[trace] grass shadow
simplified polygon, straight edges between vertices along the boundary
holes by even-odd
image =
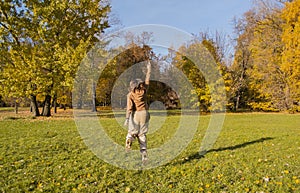
[[[180,164],[183,164],[191,161],[192,160],[204,158],[207,153],[213,152],[217,152],[229,150],[234,150],[248,146],[253,144],[265,142],[264,141],[275,139],[271,137],[264,137],[259,139],[251,141],[236,145],[233,146],[223,147],[216,149],[212,149],[205,152],[198,152],[191,155],[187,158],[180,161]]]
[[[207,152],[207,153],[212,152],[216,152],[228,150],[233,150],[245,147],[249,145],[255,144],[256,143],[260,143],[265,141],[275,139],[271,137],[265,137],[263,138],[262,138],[248,142],[247,142],[240,144],[232,146],[215,149],[212,149],[208,151]]]
[[[25,117],[21,117],[7,116],[9,117],[5,117],[4,120],[14,120],[25,119]]]

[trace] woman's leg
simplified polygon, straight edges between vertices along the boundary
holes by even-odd
[[[140,151],[142,156],[142,159],[143,163],[146,163],[148,159],[147,150],[147,139],[146,134],[148,131],[149,119],[148,115],[149,115],[147,111],[138,111],[140,112],[136,112],[135,122],[136,120],[139,124],[139,130],[138,139],[140,147]]]

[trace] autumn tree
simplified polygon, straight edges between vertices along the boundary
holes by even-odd
[[[238,33],[237,43],[234,62],[231,68],[233,80],[232,89],[236,110],[240,104],[244,107],[249,106],[252,110],[273,111],[297,110],[299,98],[299,62],[297,58],[297,53],[299,41],[299,37],[297,29],[299,13],[299,1],[283,1],[259,0],[253,9],[244,14],[244,17],[236,23],[236,30],[242,33]]]
[[[296,0],[290,3],[286,3],[286,7],[283,10],[281,16],[284,20],[282,37],[283,46],[282,57],[282,61],[281,69],[283,73],[287,75],[286,84],[287,84],[286,91],[286,103],[292,111],[300,111],[300,1]]]
[[[273,111],[280,111],[290,109],[293,101],[290,93],[292,85],[289,81],[290,80],[290,76],[285,69],[287,65],[283,63],[284,52],[287,48],[283,40],[284,38],[284,26],[286,26],[285,21],[282,17],[282,11],[284,4],[278,1],[264,0],[259,0],[253,9],[244,14],[244,17],[237,22],[235,27],[238,33],[234,64],[231,67],[233,80],[232,89],[233,94],[232,101],[235,102],[235,110],[241,105],[243,107],[249,107],[254,110]]]
[[[126,96],[128,91],[127,89],[129,85],[130,80],[134,78],[139,78],[143,79],[145,69],[141,68],[134,68],[130,73],[126,73],[127,77],[123,77],[125,81],[118,82],[119,85],[115,85],[117,80],[125,71],[131,67],[144,61],[151,60],[154,58],[154,55],[151,48],[147,44],[151,42],[152,34],[147,32],[142,33],[138,35],[131,34],[133,33],[120,34],[126,41],[125,45],[110,51],[111,52],[116,52],[116,56],[110,60],[112,61],[106,61],[108,62],[102,72],[97,81],[97,86],[96,93],[97,103],[100,104],[111,105],[111,98],[112,90],[114,86],[118,86],[125,89],[120,89],[116,92],[125,92],[123,93],[118,93],[118,97],[122,97],[119,100],[126,100]],[[124,101],[121,103],[124,104]]]
[[[70,1],[65,0],[61,1],[1,1],[1,7],[0,34],[2,38],[1,47],[7,57],[7,61],[3,65],[3,81],[1,83],[4,88],[4,93],[14,96],[30,97],[34,108],[35,115],[39,115],[36,100],[37,95],[45,97],[42,115],[46,116],[50,116],[51,100],[59,98],[58,93],[62,88],[70,91],[77,67],[84,56],[85,52],[98,40],[97,37],[109,26],[108,21],[108,14],[110,10],[109,4],[105,1]]]
[[[173,60],[174,65],[182,71],[193,85],[195,94],[198,96],[198,99],[189,101],[192,102],[191,106],[200,107],[201,111],[207,112],[213,110],[223,110],[223,102],[226,97],[222,95],[222,89],[226,90],[224,82],[224,77],[227,82],[227,87],[230,82],[230,78],[227,72],[227,68],[224,62],[223,53],[221,49],[220,51],[221,46],[218,46],[217,41],[211,38],[206,34],[200,34],[200,36],[195,38],[195,40],[190,44],[186,46],[182,46],[176,54]],[[200,68],[195,65],[195,62],[202,66]],[[213,105],[215,109],[211,109]],[[222,87],[220,91],[220,86]],[[214,97],[211,95],[214,94]],[[219,93],[220,95],[216,94]]]
[[[288,86],[287,81],[288,77],[286,73],[282,71],[281,67],[282,63],[281,60],[283,48],[282,38],[282,29],[283,21],[280,15],[282,8],[273,2],[267,1],[261,1],[256,10],[257,18],[257,22],[254,31],[254,37],[251,43],[250,48],[252,53],[252,57],[254,65],[249,71],[251,78],[249,85],[257,94],[254,99],[249,104],[254,109],[268,111],[277,111],[286,110],[290,108],[288,92],[287,94]]]
[[[253,39],[255,26],[256,26],[256,16],[255,11],[251,10],[244,13],[243,17],[234,21],[234,29],[237,37],[235,40],[236,43],[235,48],[234,59],[233,64],[229,66],[232,82],[230,86],[228,101],[231,110],[237,111],[240,108],[247,108],[249,100],[250,100],[253,93],[249,88],[249,80],[250,76],[249,75],[248,70],[252,68],[253,64],[252,56],[252,52],[250,48],[250,45]]]

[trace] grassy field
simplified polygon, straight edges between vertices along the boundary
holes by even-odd
[[[261,113],[227,114],[222,132],[214,146],[204,157],[198,156],[198,152],[205,129],[210,119],[209,115],[201,116],[201,123],[193,139],[184,152],[165,165],[150,170],[127,170],[116,167],[104,162],[94,155],[84,143],[78,132],[70,111],[61,112],[49,118],[34,118],[24,112],[15,115],[7,109],[0,112],[0,192],[148,192],[233,192],[300,192],[300,114],[267,114]],[[102,122],[107,124],[108,135],[118,143],[123,145],[126,131],[117,126],[114,119],[109,116],[104,116],[100,118]],[[158,130],[148,135],[149,149],[163,143],[170,133],[168,129],[172,130],[172,124],[169,126]],[[177,123],[178,115],[167,117],[169,123]],[[155,116],[151,117],[155,120]]]

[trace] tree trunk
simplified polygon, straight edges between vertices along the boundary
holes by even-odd
[[[288,84],[289,83],[286,83],[285,88],[285,101],[284,99],[285,105],[285,109],[287,110],[291,110],[291,108],[293,104],[293,102],[290,95],[290,88]]]
[[[19,105],[17,101],[15,99],[15,106],[14,104],[15,108],[15,114],[18,114],[18,105]]]
[[[240,95],[239,92],[236,98],[235,111],[237,111],[239,107],[240,99]]]
[[[94,81],[93,80],[92,87],[92,112],[96,112],[97,111],[96,106],[96,85]]]
[[[56,115],[57,111],[57,97],[58,96],[54,95],[52,103],[52,105],[54,108],[54,112]]]
[[[43,108],[42,115],[43,116],[47,116],[47,117],[51,116],[51,97],[50,95],[46,95]]]
[[[31,95],[30,97],[31,103],[30,102],[31,112],[32,112],[34,116],[40,116],[40,111],[39,113],[38,105],[36,100],[36,96],[35,95]]]

